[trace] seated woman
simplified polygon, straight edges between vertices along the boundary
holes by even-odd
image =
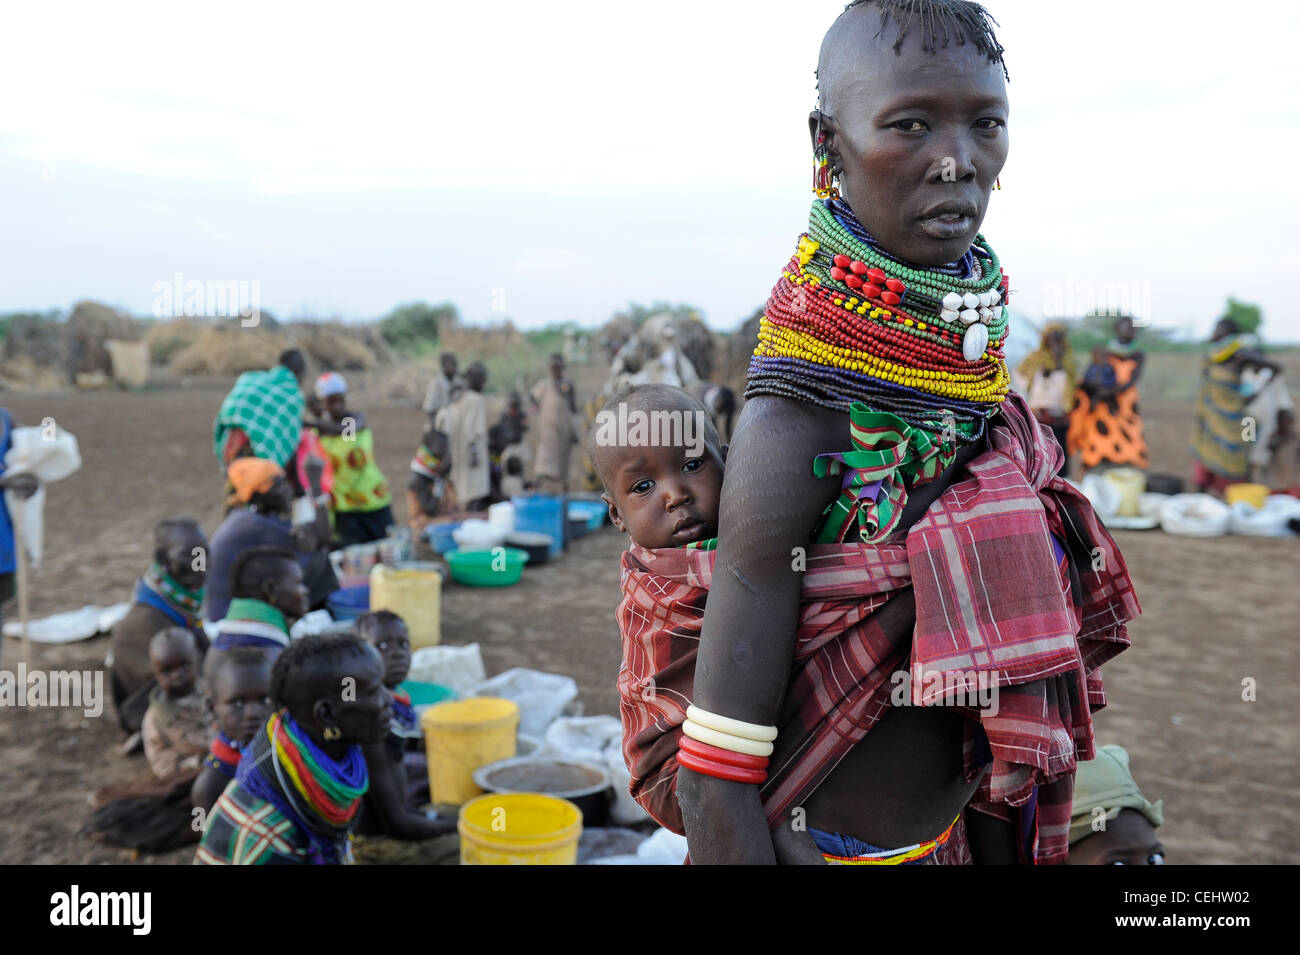
[[[325,634],[296,640],[272,665],[271,695],[275,711],[242,753],[234,783],[226,788],[210,814],[194,863],[219,865],[304,864],[336,865],[351,862],[349,834],[370,781],[363,746],[384,740],[392,718],[392,697],[383,684],[384,665],[378,651],[355,636]]]
[[[323,501],[317,500],[310,523],[293,524],[288,515],[293,499],[291,487],[282,469],[266,459],[246,457],[234,461],[228,469],[229,479],[235,490],[228,503],[231,508],[213,536],[208,554],[209,580],[204,605],[205,620],[216,622],[225,618],[231,601],[230,569],[241,553],[254,548],[288,549],[295,552],[308,588],[308,609],[319,609],[339,585],[328,558],[329,528],[328,512]],[[318,480],[322,461],[313,461],[312,472]]]
[[[149,655],[149,643],[158,632],[174,625],[192,631],[201,656],[207,650],[208,641],[200,620],[207,576],[205,560],[198,559],[208,547],[208,540],[196,521],[190,518],[169,518],[158,523],[154,529],[153,565],[136,582],[129,611],[112,629],[110,638],[112,663],[110,669],[112,695],[122,729],[129,734],[138,733],[156,683]]]

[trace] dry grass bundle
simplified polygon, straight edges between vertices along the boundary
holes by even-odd
[[[323,371],[362,371],[370,369],[379,363],[380,359],[363,341],[363,336],[356,333],[363,329],[353,329],[338,323],[295,323],[281,329],[289,332],[293,345],[301,349],[309,361]]]
[[[210,327],[210,323],[197,319],[184,318],[152,323],[145,332],[144,339],[149,349],[151,364],[166,365],[178,353],[197,340],[204,329]]]
[[[69,385],[68,379],[62,369],[39,363],[28,356],[18,355],[0,363],[0,389],[18,391],[56,391],[64,389]]]
[[[258,328],[245,328],[234,324],[205,326],[192,343],[174,355],[169,366],[172,372],[178,375],[235,375],[252,370],[263,370],[273,366],[284,349],[291,347],[289,340],[281,335]]]
[[[442,334],[438,344],[439,352],[453,352],[461,357],[463,363],[468,355],[479,360],[490,357],[506,355],[526,347],[526,339],[509,321],[498,325],[480,326],[468,326],[456,325],[445,330]]]

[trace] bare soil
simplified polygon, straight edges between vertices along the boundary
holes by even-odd
[[[1300,715],[1293,689],[1300,683],[1300,659],[1294,649],[1300,610],[1296,584],[1300,541],[1228,537],[1203,541],[1150,532],[1118,532],[1145,613],[1132,628],[1133,647],[1103,669],[1110,705],[1096,717],[1098,743],[1119,742],[1129,748],[1138,780],[1151,799],[1164,799],[1167,822],[1161,833],[1172,863],[1293,863],[1300,849],[1297,749]],[[18,421],[31,425],[50,415],[79,438],[83,470],[48,490],[45,559],[32,578],[31,609],[33,616],[128,599],[131,585],[150,560],[152,524],[166,515],[193,515],[211,532],[222,515],[222,477],[211,450],[211,423],[227,384],[203,383],[146,392],[5,396]],[[577,541],[558,562],[528,570],[519,586],[489,591],[449,585],[444,589],[442,633],[446,644],[480,643],[490,675],[515,665],[568,674],[577,679],[586,713],[617,713],[615,682],[620,653],[614,618],[622,537],[610,528]],[[122,736],[109,705],[102,718],[85,719],[80,710],[41,708],[0,710],[0,742],[5,756],[0,798],[0,863],[127,862],[129,854],[79,836],[94,789],[147,775],[144,759],[116,755]],[[399,488],[424,420],[415,405],[382,400],[378,386],[355,403],[369,413],[383,470]],[[1185,403],[1148,403],[1145,409],[1154,469],[1187,476],[1191,406]],[[102,669],[106,638],[63,646],[33,645],[32,666],[55,669]],[[6,639],[0,661],[11,670],[22,656],[19,642]],[[192,852],[180,850],[141,862],[188,862]],[[1255,683],[1255,701],[1243,701],[1243,680]],[[404,499],[393,503],[398,519],[404,519]]]

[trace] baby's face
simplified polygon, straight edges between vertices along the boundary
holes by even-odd
[[[720,455],[706,444],[702,455],[691,457],[686,448],[678,446],[630,446],[611,450],[602,472],[607,490],[603,498],[609,506],[611,521],[640,545],[650,549],[678,546],[716,536],[723,467]]]

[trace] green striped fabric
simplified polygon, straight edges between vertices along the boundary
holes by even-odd
[[[279,365],[268,371],[251,371],[241,375],[221,405],[214,423],[214,452],[220,462],[228,430],[239,427],[246,434],[255,455],[286,467],[296,452],[301,433],[304,398],[295,376],[288,368]]]
[[[815,543],[832,543],[842,541],[856,517],[862,543],[876,543],[890,535],[897,524],[907,501],[907,489],[934,480],[956,457],[956,442],[942,443],[927,431],[910,426],[900,418],[887,412],[873,412],[861,401],[850,404],[850,423],[852,450],[817,455],[813,463],[815,477],[843,474],[842,493],[828,508],[815,539]]]

